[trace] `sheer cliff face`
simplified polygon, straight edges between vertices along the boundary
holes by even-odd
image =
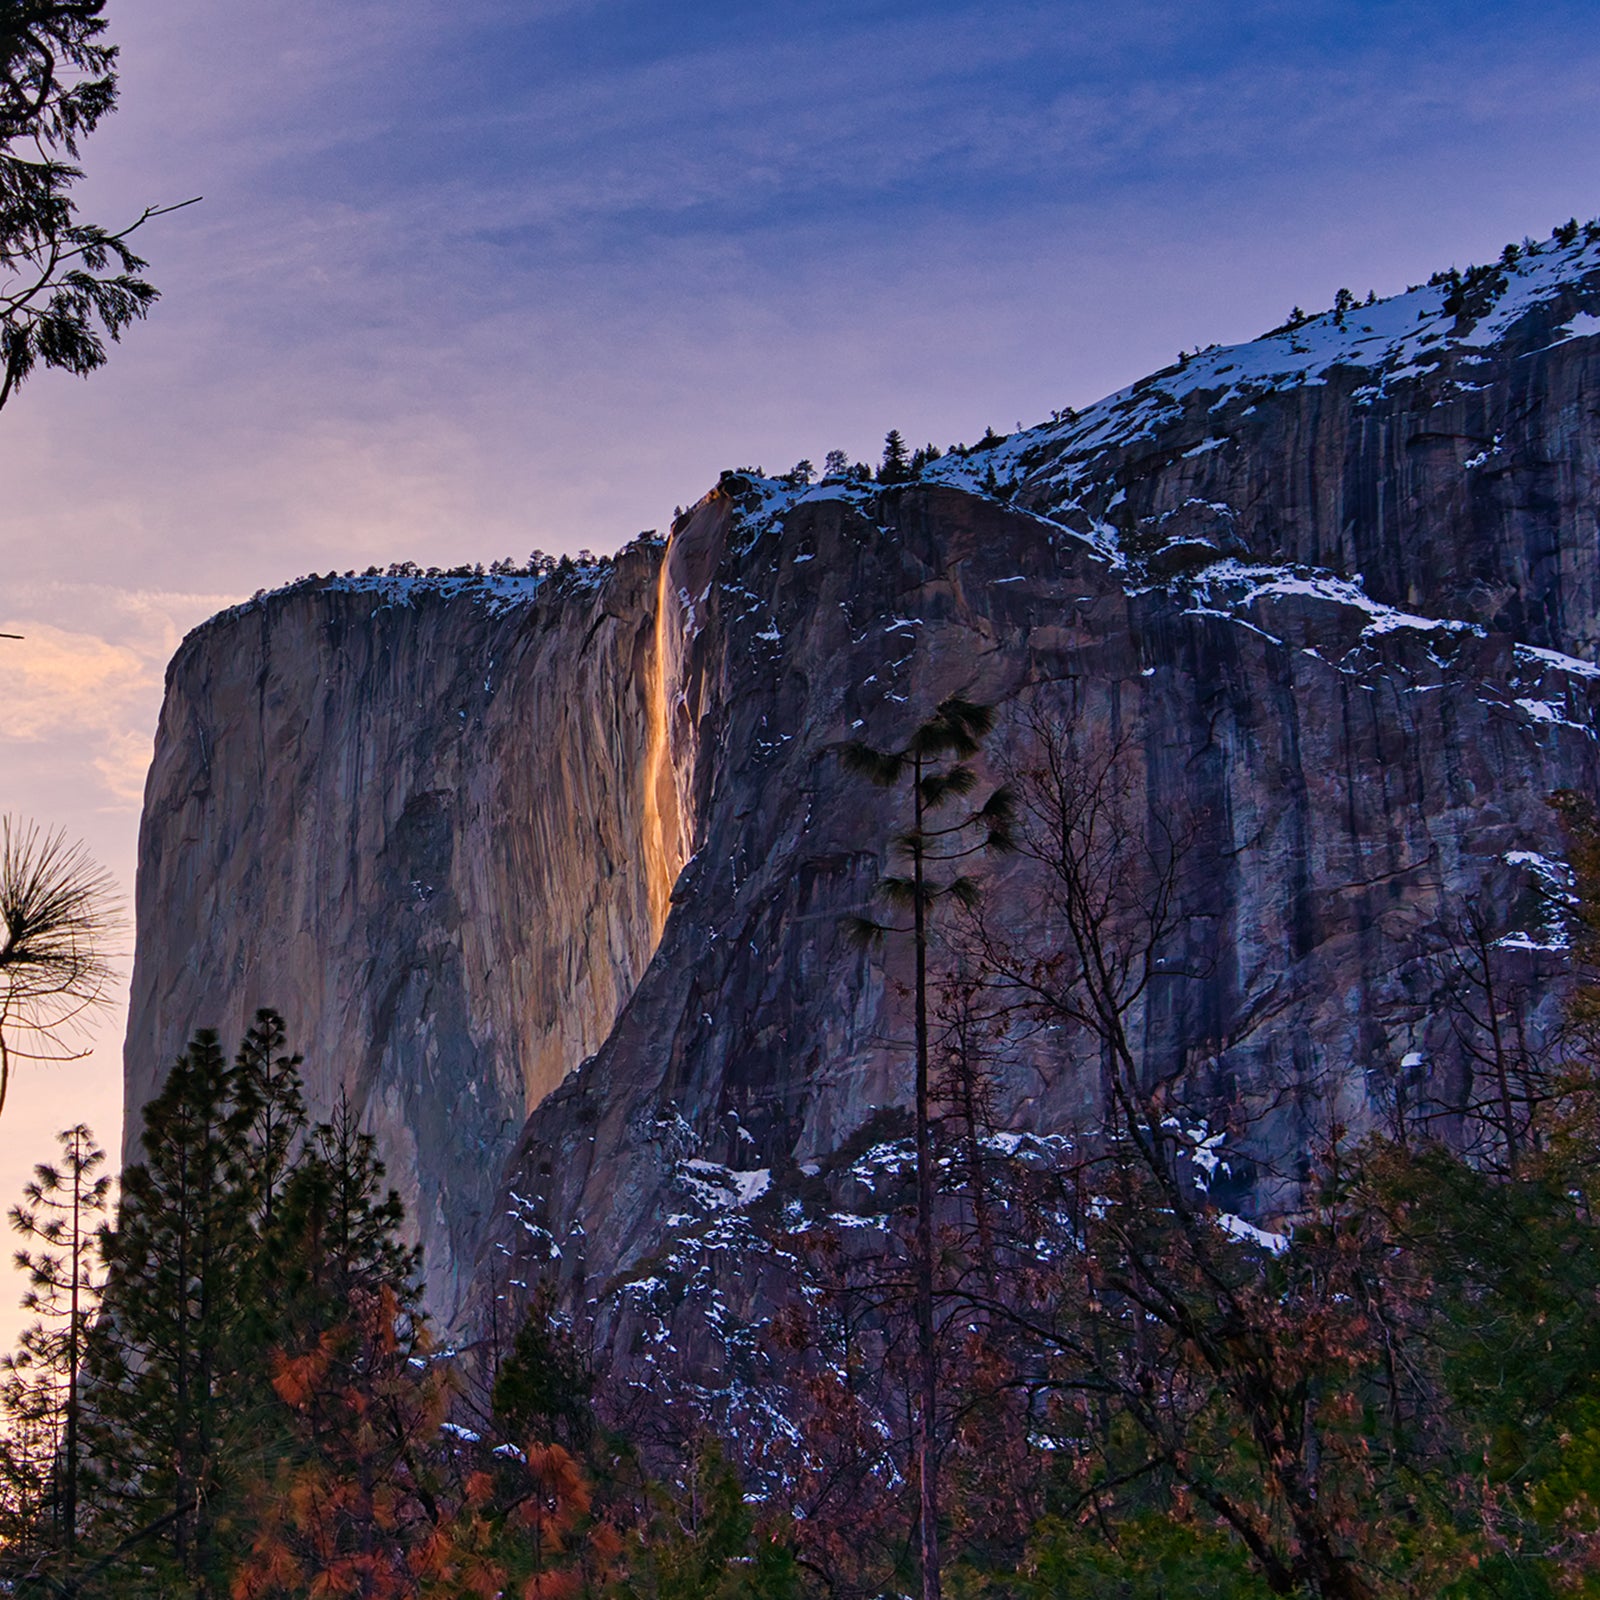
[[[1197,837],[1183,891],[1197,982],[1155,993],[1137,1023],[1151,1064],[1183,1064],[1200,1113],[1245,1107],[1232,1173],[1241,1207],[1272,1204],[1274,1169],[1292,1172],[1316,1100],[1361,1117],[1403,1058],[1448,1069],[1448,1027],[1409,950],[1462,894],[1504,907],[1530,947],[1546,937],[1534,890],[1559,841],[1544,795],[1595,784],[1600,339],[1600,271],[1582,246],[1457,313],[1433,289],[1186,364],[1082,414],[938,464],[922,482],[889,490],[730,478],[659,546],[634,548],[590,588],[313,585],[209,623],[175,660],[146,806],[127,1079],[135,1108],[192,1025],[236,1027],[257,1002],[284,1010],[321,1106],[343,1085],[378,1132],[428,1248],[431,1304],[454,1317],[476,1253],[480,1300],[544,1271],[594,1308],[620,1357],[646,1323],[674,1327],[712,1292],[749,1306],[764,1292],[736,1252],[707,1277],[677,1269],[744,1205],[838,1203],[840,1163],[907,1096],[903,952],[861,953],[842,932],[882,869],[896,805],[842,770],[842,741],[896,745],[941,698],[957,692],[1001,710],[986,759],[1027,758],[1029,713],[1130,740],[1148,818],[1192,817]],[[1003,1070],[1001,1112],[1014,1129],[1067,1128],[1092,1100],[1095,1074],[1072,1041],[1018,1040]],[[1020,928],[1030,899],[1027,872],[1014,861],[990,877],[991,914]]]
[[[141,835],[137,953],[126,1069],[128,1106],[139,1108],[196,1025],[217,1026],[230,1041],[259,1004],[281,1010],[305,1058],[314,1113],[347,1092],[375,1133],[425,1247],[429,1302],[447,1313],[459,1300],[507,1153],[530,1108],[603,1040],[650,958],[680,849],[673,806],[646,803],[647,753],[657,750],[653,784],[670,797],[672,771],[659,743],[652,680],[657,562],[646,554],[618,564],[602,591],[580,588],[545,604],[514,581],[460,600],[405,584],[280,596],[220,617],[190,637],[171,666]],[[124,1156],[136,1155],[137,1124],[130,1114]],[[647,854],[657,863],[654,882],[637,868]]]

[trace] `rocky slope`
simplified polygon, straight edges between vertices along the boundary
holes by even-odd
[[[1464,895],[1505,910],[1515,945],[1544,946],[1558,837],[1544,795],[1597,783],[1600,244],[1581,235],[1458,288],[1444,283],[1190,360],[1086,411],[943,460],[903,487],[730,476],[660,544],[637,544],[605,572],[563,582],[353,580],[304,585],[215,619],[188,639],[172,667],[142,836],[127,1103],[135,1109],[194,1023],[233,1027],[259,1002],[285,1011],[321,1104],[344,1087],[380,1135],[429,1253],[429,1301],[458,1320],[474,1258],[480,1307],[547,1272],[590,1309],[617,1360],[645,1361],[678,1346],[706,1386],[728,1393],[777,1262],[749,1220],[857,1206],[897,1162],[893,1108],[907,1099],[902,951],[853,946],[842,919],[867,904],[898,814],[840,763],[846,739],[894,745],[946,694],[1001,708],[987,759],[1026,758],[1029,711],[1130,740],[1146,818],[1195,820],[1182,909],[1200,981],[1158,985],[1138,1022],[1147,1058],[1186,1066],[1193,1116],[1233,1126],[1228,1182],[1240,1212],[1266,1214],[1323,1108],[1369,1117],[1397,1072],[1449,1075],[1449,1031],[1412,951]],[[1000,1110],[1013,1134],[1054,1135],[1092,1111],[1094,1077],[1080,1043],[1017,1040],[1003,1063]],[[988,903],[1021,932],[1030,904],[1026,871],[996,868]]]

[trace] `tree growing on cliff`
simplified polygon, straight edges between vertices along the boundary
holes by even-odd
[[[890,485],[906,482],[910,476],[910,457],[903,438],[898,429],[892,429],[886,434],[882,460],[878,473],[878,483]]]

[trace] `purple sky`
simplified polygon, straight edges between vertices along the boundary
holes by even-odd
[[[0,416],[0,628],[18,632],[0,705],[0,805],[83,835],[130,886],[138,801],[165,661],[185,629],[225,602],[307,572],[407,557],[433,564],[617,545],[702,494],[724,466],[783,468],[836,447],[875,461],[886,429],[945,445],[1096,398],[1197,344],[1247,338],[1347,286],[1384,294],[1600,207],[1600,7],[1569,3],[1296,3],[793,0],[785,6],[632,0],[344,0],[338,7],[298,0],[109,0],[122,60],[123,108],[86,147],[85,213],[110,224],[153,202],[206,198],[142,236],[164,300],[91,381],[39,376]],[[121,1022],[87,1065],[36,1075],[0,1126],[0,1204],[59,1126],[85,1115],[116,1145]]]

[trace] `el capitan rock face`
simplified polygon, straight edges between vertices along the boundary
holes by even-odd
[[[894,745],[947,694],[999,708],[987,762],[1025,755],[1028,710],[1127,737],[1147,817],[1193,819],[1184,895],[1189,953],[1206,978],[1158,986],[1137,1022],[1148,1060],[1186,1065],[1198,1115],[1245,1109],[1231,1175],[1240,1208],[1270,1207],[1327,1096],[1361,1119],[1405,1056],[1449,1070],[1448,1028],[1410,950],[1461,895],[1486,896],[1539,943],[1538,860],[1560,851],[1549,791],[1595,787],[1600,634],[1600,338],[1600,248],[1582,243],[1534,259],[1460,314],[1433,288],[1187,362],[1079,415],[938,463],[918,482],[895,488],[728,478],[659,545],[635,544],[609,569],[565,582],[345,580],[300,586],[224,615],[190,636],[174,663],[146,801],[127,1073],[130,1113],[195,1024],[235,1031],[257,1003],[284,1011],[319,1110],[343,1087],[378,1135],[428,1251],[428,1301],[445,1320],[464,1318],[475,1260],[479,1300],[545,1272],[591,1309],[619,1361],[669,1334],[715,1380],[731,1359],[688,1326],[756,1314],[773,1267],[738,1232],[750,1208],[847,1204],[862,1148],[908,1099],[903,951],[853,946],[843,918],[866,907],[899,814],[839,761],[847,739]],[[1013,1130],[1063,1130],[1093,1106],[1095,1074],[1081,1043],[1018,1040],[1003,1073],[1001,1113]],[[1024,864],[989,868],[989,906],[1020,926],[1030,905]]]
[[[462,603],[438,594],[309,591],[243,607],[191,635],[172,663],[146,800],[137,908],[139,936],[125,1077],[129,1108],[141,1106],[196,1026],[215,1026],[231,1042],[260,1004],[280,1010],[305,1056],[312,1114],[325,1115],[342,1089],[362,1111],[425,1245],[429,1303],[447,1314],[461,1300],[508,1149],[533,1105],[603,1040],[650,958],[662,914],[636,864],[652,845],[642,793],[651,734],[655,560],[646,552],[613,568],[606,586],[549,605],[514,579]],[[137,1157],[137,1125],[130,1111],[123,1157]]]

